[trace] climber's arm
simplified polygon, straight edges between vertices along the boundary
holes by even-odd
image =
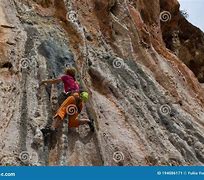
[[[59,79],[47,79],[49,80],[45,80],[41,81],[40,86],[46,84],[54,84],[59,83],[63,80]]]

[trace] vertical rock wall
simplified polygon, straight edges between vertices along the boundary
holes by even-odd
[[[91,0],[82,1],[50,0],[37,0],[33,1],[19,0],[0,0],[0,78],[1,98],[0,159],[1,165],[86,165],[90,166],[111,165],[202,165],[204,161],[204,143],[203,94],[201,86],[193,73],[182,61],[181,52],[178,46],[178,40],[183,47],[183,41],[174,35],[175,44],[169,45],[166,40],[166,33],[168,29],[177,30],[172,24],[175,20],[174,13],[178,12],[178,2],[172,0],[170,4],[166,0],[149,2],[149,0]],[[89,127],[85,125],[78,128],[67,131],[67,126],[65,122],[63,128],[53,137],[43,137],[40,129],[52,123],[52,118],[60,104],[60,94],[63,89],[62,85],[45,86],[39,87],[39,82],[44,79],[59,77],[66,66],[75,66],[78,70],[77,78],[81,85],[90,92],[91,98],[84,109],[81,116],[94,119],[95,133],[90,132]],[[163,21],[160,14],[164,11],[170,11],[171,19]]]

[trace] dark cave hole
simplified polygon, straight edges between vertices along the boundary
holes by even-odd
[[[118,9],[118,5],[116,1],[112,6],[111,5],[110,12],[115,15],[116,15],[117,9]]]
[[[2,68],[6,68],[11,69],[13,67],[12,63],[8,62],[6,62],[2,64],[1,67]]]

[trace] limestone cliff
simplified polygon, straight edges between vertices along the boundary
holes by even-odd
[[[203,80],[203,32],[189,23],[180,12],[178,0],[85,0],[81,1],[73,0],[0,0],[0,110],[1,114],[0,137],[0,165],[49,165],[90,166],[117,165],[121,166],[144,165],[204,165],[204,96],[201,84]],[[55,137],[48,138],[43,136],[40,129],[51,124],[53,116],[59,106],[61,93],[63,89],[62,85],[39,87],[39,81],[49,78],[56,78],[63,74],[65,66],[73,66],[77,68],[78,72],[77,78],[81,85],[89,91],[91,98],[84,109],[81,116],[94,119],[95,133],[90,132],[89,127],[85,125],[78,128],[67,131],[67,124],[56,134],[57,144],[54,143]]]

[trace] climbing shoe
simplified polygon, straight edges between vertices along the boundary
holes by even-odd
[[[51,133],[55,130],[50,129],[52,128],[46,127],[42,129],[41,130],[41,131],[45,137],[48,133],[49,134]]]
[[[56,137],[57,132],[58,131],[49,127],[44,127],[46,128],[41,129],[42,134],[43,132],[44,142],[45,146],[49,146],[50,149],[53,149],[55,147],[57,140],[57,135]]]
[[[56,134],[57,130],[55,129],[53,129],[49,127],[44,127],[46,128],[41,129],[41,133],[42,132],[44,137],[49,136],[52,134]]]
[[[90,119],[90,123],[89,121],[88,123],[90,130],[90,131],[94,132],[95,128],[94,130],[94,124],[93,119]]]

